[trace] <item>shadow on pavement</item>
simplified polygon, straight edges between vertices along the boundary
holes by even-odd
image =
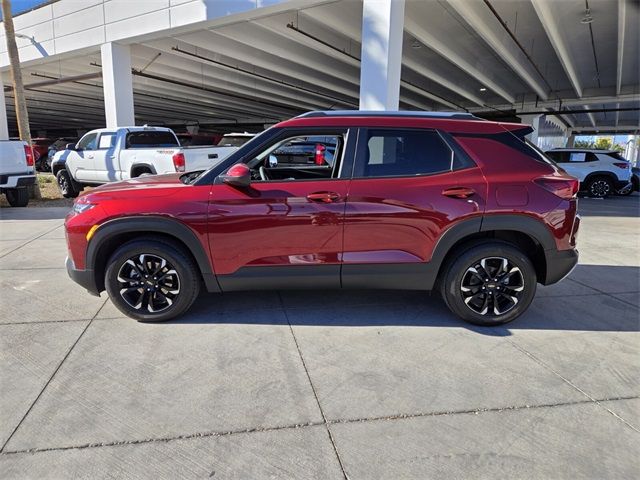
[[[203,294],[187,315],[169,323],[190,324],[235,324],[280,325],[338,327],[443,327],[464,328],[487,336],[509,336],[514,329],[533,330],[599,331],[630,332],[640,331],[640,315],[637,307],[628,302],[611,297],[613,293],[639,292],[640,267],[580,265],[579,270],[581,278],[592,279],[591,285],[582,283],[591,294],[572,294],[547,296],[537,295],[528,311],[516,320],[502,327],[476,327],[459,319],[449,311],[437,293],[410,291],[382,291],[339,290],[263,292],[235,292],[224,294]],[[613,277],[630,286],[625,290],[608,290],[612,294],[604,294],[592,289],[598,288],[598,282],[609,282]]]
[[[640,193],[636,192],[628,196],[613,196],[602,199],[583,197],[579,198],[578,203],[578,211],[581,216],[618,217],[627,217],[636,218],[640,217]]]
[[[0,208],[0,220],[18,220],[22,221],[35,220],[47,220],[64,219],[70,209],[69,207],[35,207],[31,208]]]

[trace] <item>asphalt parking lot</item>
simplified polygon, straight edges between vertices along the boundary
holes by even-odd
[[[4,209],[0,210],[0,358],[0,478],[192,478],[251,479],[274,478],[318,479],[493,478],[637,478],[640,471],[640,195],[628,197],[581,200],[580,264],[569,278],[558,285],[540,288],[530,311],[513,323],[501,328],[474,328],[454,318],[438,298],[416,292],[334,291],[273,292],[202,296],[188,317],[164,324],[141,324],[123,317],[106,299],[89,296],[66,276],[63,208]]]

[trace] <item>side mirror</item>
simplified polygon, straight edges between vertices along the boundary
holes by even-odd
[[[268,164],[269,168],[273,168],[277,167],[278,163],[277,157],[275,155],[271,154],[270,154],[268,158]]]
[[[224,174],[220,175],[221,180],[222,179],[223,183],[237,187],[245,188],[250,186],[251,180],[251,172],[249,168],[246,164],[241,163],[234,165]]]
[[[71,143],[67,143],[65,147],[66,150],[76,150],[76,144]]]

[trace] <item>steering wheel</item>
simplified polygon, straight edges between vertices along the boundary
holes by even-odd
[[[270,180],[270,178],[267,173],[266,169],[264,166],[260,166],[259,169],[260,178],[264,181],[266,181]]]

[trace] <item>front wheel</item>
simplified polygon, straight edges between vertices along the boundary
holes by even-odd
[[[169,242],[140,239],[131,241],[121,246],[110,258],[105,275],[105,287],[110,298],[116,307],[124,314],[139,321],[155,322],[168,320],[181,315],[189,309],[197,297],[200,289],[199,274],[193,260],[179,245]]]
[[[451,311],[466,321],[477,325],[488,326],[504,324],[512,321],[526,311],[535,295],[537,279],[535,270],[530,260],[521,250],[505,242],[495,241],[473,245],[463,251],[445,267],[441,283],[442,296]]]
[[[5,194],[8,202],[12,207],[27,207],[29,200],[29,192],[27,188],[17,188],[15,189],[6,190]]]
[[[589,181],[586,187],[589,196],[597,198],[603,198],[608,196],[613,193],[614,189],[613,182],[608,178],[603,176],[601,177],[596,177],[590,180]]]
[[[60,192],[66,198],[75,198],[79,195],[79,191],[76,187],[71,177],[66,169],[62,169],[56,173],[56,178]]]

